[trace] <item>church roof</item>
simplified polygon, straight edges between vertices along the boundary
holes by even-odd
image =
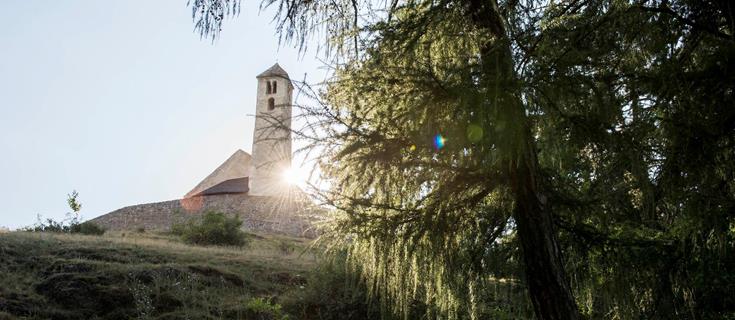
[[[256,78],[269,77],[284,77],[290,80],[289,76],[285,70],[281,68],[279,64],[277,63],[271,67],[257,76],[256,77]]]
[[[243,178],[237,178],[224,181],[194,195],[194,197],[199,196],[211,195],[228,194],[238,194],[247,193],[249,190],[248,182],[249,184],[249,179],[247,176]]]
[[[240,178],[250,177],[252,168],[251,159],[251,155],[241,150],[237,150],[223,163],[195,187],[184,196],[184,198],[189,198],[194,196],[225,181]]]

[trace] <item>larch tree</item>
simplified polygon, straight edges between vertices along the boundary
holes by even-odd
[[[324,87],[313,92],[316,103],[301,108],[307,125],[295,135],[306,138],[320,151],[319,167],[330,188],[318,192],[323,200],[338,211],[330,235],[348,246],[351,260],[377,295],[385,298],[394,313],[409,317],[420,300],[428,317],[479,319],[511,314],[522,318],[530,308],[538,319],[619,318],[710,318],[733,314],[735,279],[735,92],[735,7],[728,1],[657,1],[409,0],[375,1],[345,0],[265,0],[261,6],[276,8],[276,25],[283,39],[302,47],[316,36],[335,72]],[[239,13],[238,0],[192,0],[194,20],[203,37],[216,36],[225,17]],[[519,282],[527,291],[505,302],[497,293],[499,283],[512,288]]]

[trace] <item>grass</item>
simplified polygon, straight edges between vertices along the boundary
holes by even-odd
[[[310,240],[269,235],[252,235],[247,247],[202,247],[186,245],[171,235],[144,232],[114,232],[99,236],[43,233],[9,232],[0,235],[0,319],[80,319],[244,319],[251,318],[253,301],[268,301],[278,309],[279,297],[304,290],[307,276],[317,264],[319,256],[308,250]]]

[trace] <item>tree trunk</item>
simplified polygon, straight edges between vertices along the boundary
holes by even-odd
[[[526,280],[531,300],[538,319],[578,319],[579,315],[574,298],[571,292],[564,268],[554,226],[545,197],[538,189],[535,179],[535,160],[526,159],[512,167],[510,176],[515,199],[514,217],[516,221],[519,238],[522,246],[525,266]]]
[[[528,123],[526,111],[518,93],[510,42],[503,18],[500,13],[496,0],[467,0],[467,13],[473,23],[493,36],[494,40],[486,42],[481,49],[481,65],[483,76],[482,84],[489,94],[488,101],[492,101],[490,107],[496,109],[496,123],[502,123],[504,127],[499,133],[502,139],[498,147],[505,158],[505,163],[515,202],[514,217],[523,251],[528,289],[537,318],[542,320],[579,319],[579,314],[564,269],[550,210],[545,197],[537,182],[538,173],[535,146]]]

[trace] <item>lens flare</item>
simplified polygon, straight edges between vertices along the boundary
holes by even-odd
[[[305,171],[298,168],[292,167],[283,171],[282,176],[285,182],[291,185],[301,185],[305,183],[307,179]]]
[[[478,125],[474,124],[470,124],[467,128],[467,137],[468,141],[472,143],[476,143],[480,141],[482,138],[484,133],[482,128]]]
[[[434,145],[437,150],[438,150],[442,149],[445,145],[446,140],[441,134],[437,134],[434,138]]]

